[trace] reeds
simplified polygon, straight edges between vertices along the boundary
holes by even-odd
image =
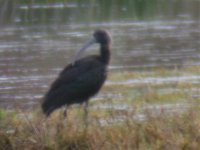
[[[111,114],[110,112],[103,118],[101,116],[89,117],[90,122],[89,126],[85,126],[82,117],[74,115],[76,110],[70,115],[74,116],[64,120],[60,120],[58,113],[54,114],[50,119],[44,120],[39,118],[38,114],[34,114],[34,118],[26,120],[26,118],[16,120],[16,116],[14,117],[7,112],[1,121],[0,150],[13,150],[17,149],[26,150],[33,150],[37,149],[46,150],[78,150],[99,149],[108,150],[112,149],[121,150],[127,149],[134,150],[154,149],[166,150],[170,149],[174,150],[185,149],[191,150],[200,148],[200,108],[194,106],[181,113],[179,112],[169,114],[163,110],[156,114],[151,111],[145,111],[145,119],[141,121],[134,118],[135,112],[122,113],[117,113]],[[119,117],[120,115],[123,119],[114,122],[110,121]],[[107,124],[99,122],[102,118]],[[72,118],[76,117],[76,119]]]
[[[165,69],[159,70],[153,70],[146,72],[141,71],[133,72],[122,72],[124,73],[114,72],[110,74],[109,81],[102,91],[104,97],[100,97],[95,100],[91,101],[89,109],[88,124],[85,124],[83,112],[82,108],[78,106],[74,106],[69,110],[68,119],[62,118],[62,110],[54,112],[50,118],[45,118],[39,110],[40,106],[36,107],[35,112],[31,111],[18,109],[14,109],[11,111],[0,109],[0,150],[77,150],[108,150],[112,149],[119,150],[196,150],[200,149],[200,113],[198,92],[199,86],[199,78],[192,79],[180,80],[182,78],[168,82],[150,82],[145,82],[134,84],[129,84],[126,80],[139,78],[142,82],[146,78],[153,77],[166,77],[179,76],[177,77],[198,75],[199,70],[192,68],[182,68],[178,70],[169,70]],[[116,81],[123,81],[119,84],[114,84]],[[126,84],[120,84],[124,82]]]

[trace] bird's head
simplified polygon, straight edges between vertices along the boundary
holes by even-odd
[[[72,62],[72,65],[74,65],[75,61],[78,59],[79,55],[89,47],[94,44],[97,43],[99,43],[101,45],[109,45],[111,42],[111,37],[109,33],[105,30],[96,30],[93,35],[92,39],[89,40],[77,53],[74,58]]]
[[[111,42],[111,38],[109,33],[105,30],[96,30],[93,35],[96,42],[97,43],[105,45],[103,44],[109,44]]]

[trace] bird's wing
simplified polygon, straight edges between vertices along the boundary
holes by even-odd
[[[51,96],[51,99],[58,99],[55,97],[65,97],[69,96],[72,100],[74,96],[77,98],[81,97],[82,95],[89,96],[91,92],[92,91],[99,90],[97,89],[93,89],[98,87],[98,85],[102,84],[105,79],[104,74],[102,73],[104,68],[101,63],[92,57],[89,58],[80,60],[73,66],[68,66],[61,72],[59,76],[54,82],[51,86],[50,90],[47,92],[46,97],[48,100]]]

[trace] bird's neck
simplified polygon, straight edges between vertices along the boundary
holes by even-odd
[[[106,64],[108,64],[110,59],[110,45],[108,44],[104,44],[106,45],[101,45],[100,48],[101,61]]]

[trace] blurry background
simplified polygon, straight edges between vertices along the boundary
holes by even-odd
[[[24,104],[31,106],[39,101],[62,68],[71,61],[75,53],[91,36],[94,30],[99,28],[108,30],[112,34],[113,42],[112,59],[109,71],[120,70],[150,69],[158,67],[179,67],[190,64],[200,64],[200,0],[103,0],[19,0],[0,0],[0,107],[4,107],[8,108],[21,102]],[[88,51],[84,55],[98,52],[95,46]]]

